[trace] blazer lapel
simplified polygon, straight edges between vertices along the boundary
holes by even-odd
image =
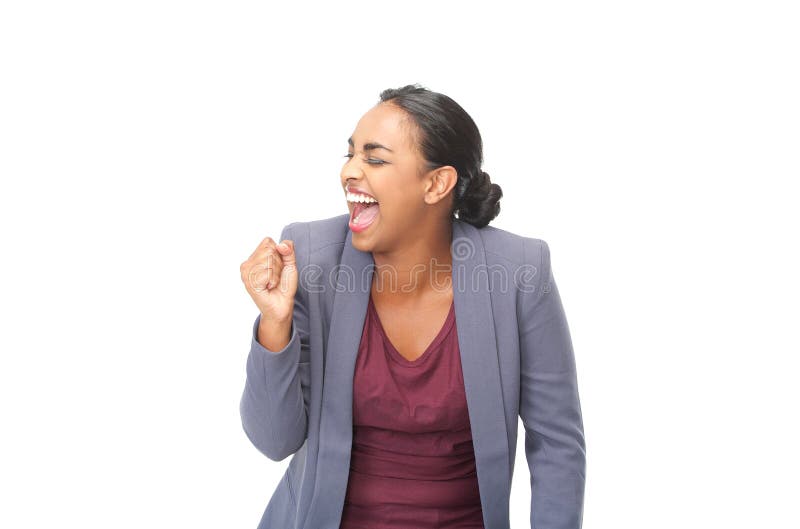
[[[347,234],[338,270],[329,334],[325,356],[317,468],[314,490],[304,527],[316,529],[339,529],[349,473],[352,437],[353,384],[355,363],[365,321],[374,268],[374,260],[371,253],[355,249],[351,244],[352,232],[347,227]]]
[[[480,494],[483,510],[485,529],[508,529],[510,471],[508,441],[491,298],[489,288],[489,270],[486,264],[485,252],[481,236],[477,228],[466,222],[455,220],[451,248],[453,267],[453,287],[457,332],[475,455]]]
[[[453,240],[451,245],[453,290],[457,332],[481,498],[486,529],[503,529],[508,512],[509,454],[496,342],[483,243],[477,228],[457,219],[453,223]],[[342,513],[348,478],[352,443],[353,378],[356,359],[364,325],[375,264],[371,253],[357,250],[351,244],[352,232],[348,229],[336,282],[336,289],[326,355],[316,482],[304,527],[338,529]]]

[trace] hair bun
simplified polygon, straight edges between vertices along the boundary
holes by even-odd
[[[503,195],[501,187],[497,184],[491,182],[490,175],[484,171],[478,170],[470,177],[458,202],[457,210],[459,219],[463,220],[480,228],[489,224],[500,213],[500,199]]]

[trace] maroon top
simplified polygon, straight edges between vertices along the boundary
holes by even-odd
[[[349,477],[340,529],[483,529],[482,513],[455,320],[455,308],[452,303],[446,320],[438,334],[419,358],[410,362],[396,350],[386,335],[370,297],[354,373],[353,404],[353,438]]]

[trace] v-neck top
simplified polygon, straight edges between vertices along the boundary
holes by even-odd
[[[438,348],[453,326],[455,321],[454,314],[454,304],[452,302],[444,323],[432,341],[418,358],[411,360],[404,357],[394,346],[385,331],[381,322],[373,301],[371,295],[368,304],[368,309],[371,314],[372,320],[382,338],[386,350],[390,358],[404,366],[413,367],[419,367],[424,365],[433,352]]]
[[[450,308],[446,319],[436,336],[420,356],[414,360],[404,358],[388,339],[370,295],[353,378],[353,439],[347,488],[340,529],[484,529],[467,403],[460,358],[454,304]]]

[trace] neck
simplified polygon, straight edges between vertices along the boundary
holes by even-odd
[[[447,220],[445,224],[437,224],[421,233],[416,232],[413,240],[399,248],[386,252],[372,252],[375,267],[373,281],[373,287],[382,295],[389,295],[410,300],[420,299],[431,292],[445,290],[451,286],[452,261],[451,248],[453,227],[451,221]]]

